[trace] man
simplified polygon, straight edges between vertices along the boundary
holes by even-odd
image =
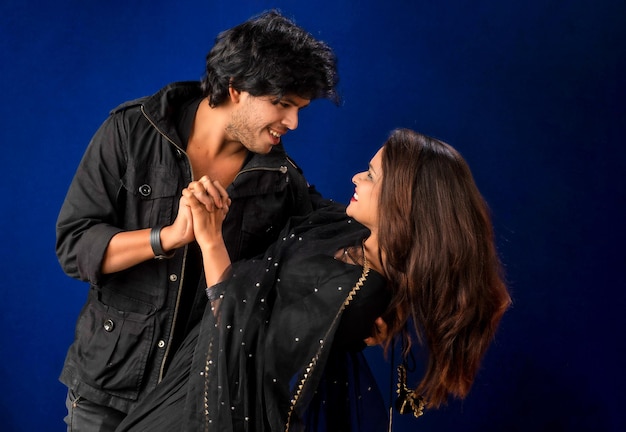
[[[336,60],[331,48],[272,10],[220,34],[207,57],[206,74],[201,82],[173,83],[152,96],[125,103],[114,110],[93,137],[72,181],[57,221],[57,255],[66,274],[91,283],[88,298],[78,320],[75,339],[68,352],[60,379],[68,388],[66,423],[69,431],[112,431],[138,401],[154,388],[166,372],[169,360],[190,328],[200,319],[206,302],[204,280],[198,247],[194,240],[190,210],[178,207],[181,191],[192,181],[204,176],[225,186],[232,201],[222,232],[231,260],[246,259],[266,250],[291,215],[304,215],[324,202],[281,148],[282,135],[297,127],[299,111],[317,97],[338,101]]]

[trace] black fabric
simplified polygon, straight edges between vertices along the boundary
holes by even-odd
[[[383,313],[390,299],[384,278],[373,270],[335,260],[334,253],[345,246],[358,245],[368,234],[366,229],[340,212],[321,210],[306,218],[296,218],[263,257],[233,264],[231,278],[213,288],[222,294],[217,307],[208,305],[203,319],[181,346],[163,382],[120,425],[119,431],[166,431],[175,430],[198,431],[383,431],[387,420],[384,403],[374,379],[361,352],[363,338],[369,335],[374,319]]]

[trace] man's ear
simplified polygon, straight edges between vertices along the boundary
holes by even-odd
[[[233,87],[231,83],[229,86],[229,95],[231,102],[236,103],[238,103],[240,99],[241,95],[241,91],[238,90]]]

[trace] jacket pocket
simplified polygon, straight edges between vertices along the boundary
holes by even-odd
[[[74,343],[75,359],[86,383],[111,394],[133,400],[137,399],[142,383],[153,337],[155,322],[155,314],[146,315],[118,310],[104,304],[92,297],[85,307],[77,326],[76,339]]]
[[[166,166],[156,165],[147,165],[135,166],[129,165],[128,169],[123,178],[123,185],[128,199],[125,204],[125,229],[139,229],[154,226],[161,223],[170,223],[174,218],[182,188],[179,182],[180,174]]]

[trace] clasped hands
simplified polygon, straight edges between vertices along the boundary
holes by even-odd
[[[178,231],[187,243],[195,239],[202,248],[223,242],[222,235],[222,224],[229,210],[231,201],[224,187],[217,181],[211,181],[207,176],[203,176],[199,180],[191,182],[183,191],[179,204],[178,214],[173,225],[178,226]]]

